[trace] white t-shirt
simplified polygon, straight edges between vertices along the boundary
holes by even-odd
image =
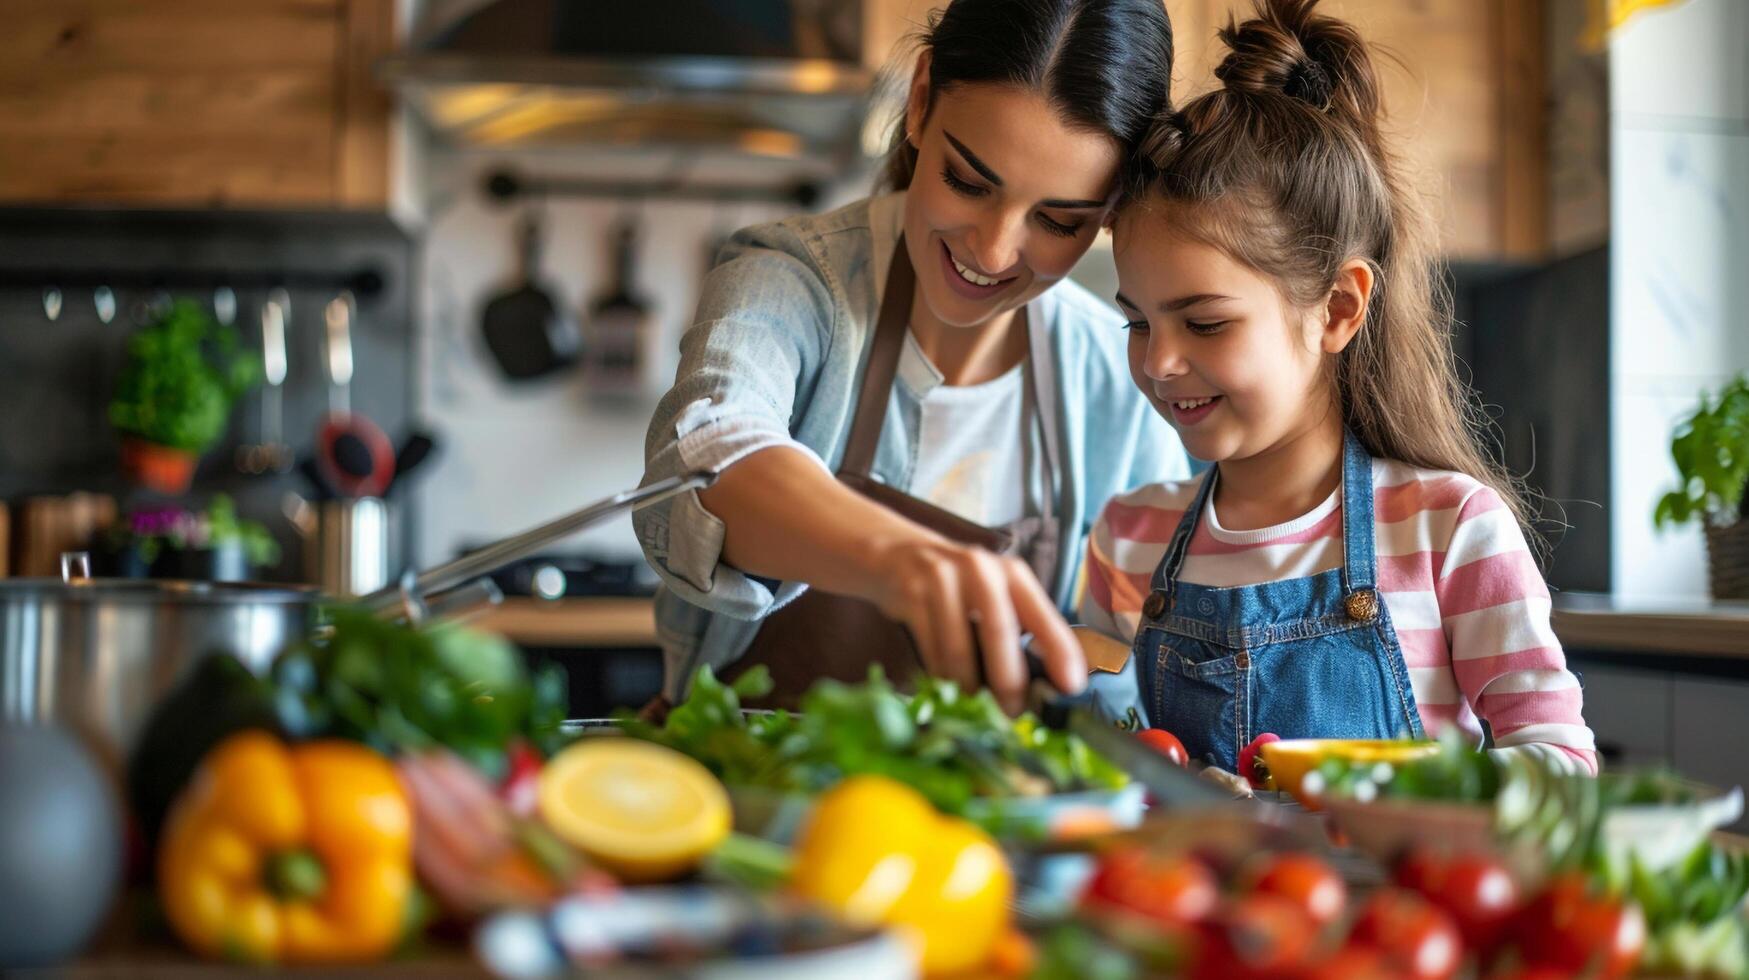
[[[911,484],[910,494],[988,528],[1004,526],[1025,516],[1025,462],[1022,447],[1023,398],[1025,379],[1024,362],[992,380],[968,386],[935,385],[922,395],[917,464]],[[936,372],[909,333],[901,355],[900,375],[919,370]]]

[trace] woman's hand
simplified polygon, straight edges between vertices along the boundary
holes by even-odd
[[[1043,659],[1049,679],[1064,693],[1077,693],[1086,685],[1086,661],[1065,620],[1024,561],[931,536],[909,535],[878,549],[874,556],[877,590],[871,597],[887,616],[907,626],[919,650],[925,669],[971,690],[986,682],[1004,708],[1013,715],[1023,708],[1030,675],[1020,643],[1022,631],[1033,634],[1032,647]]]

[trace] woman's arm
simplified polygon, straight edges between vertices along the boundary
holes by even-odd
[[[722,560],[743,572],[763,577],[806,582],[813,588],[864,599],[909,628],[929,672],[975,688],[980,657],[989,686],[1006,708],[1016,710],[1023,704],[1028,677],[1020,651],[1020,630],[1031,632],[1053,683],[1065,691],[1077,692],[1085,685],[1086,664],[1061,615],[1025,563],[951,541],[859,495],[832,477],[811,456],[781,446],[750,454],[726,470],[698,499],[724,525]]]

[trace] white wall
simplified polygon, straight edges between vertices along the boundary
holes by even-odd
[[[1636,595],[1704,595],[1707,585],[1703,542],[1697,527],[1655,533],[1650,520],[1657,498],[1676,483],[1667,443],[1674,423],[1694,408],[1698,393],[1749,367],[1749,132],[1749,4],[1739,0],[1688,0],[1639,14],[1610,41],[1612,180],[1611,370],[1612,404],[1613,581],[1617,593]]]

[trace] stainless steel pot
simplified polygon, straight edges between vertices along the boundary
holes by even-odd
[[[274,654],[313,626],[318,594],[315,590],[239,583],[85,579],[0,579],[0,720],[9,723],[59,722],[79,730],[113,762],[132,744],[152,707],[194,661],[214,651],[231,651],[256,671],[264,671]]]
[[[80,730],[113,764],[123,761],[151,710],[195,661],[216,651],[231,652],[252,669],[263,673],[280,650],[316,627],[317,604],[327,600],[316,589],[258,584],[92,579],[64,560],[62,579],[0,579],[0,723],[58,723]],[[451,616],[498,596],[495,587],[481,577],[603,519],[707,484],[712,477],[702,473],[672,478],[610,498],[416,576],[355,601],[386,616],[415,620]]]

